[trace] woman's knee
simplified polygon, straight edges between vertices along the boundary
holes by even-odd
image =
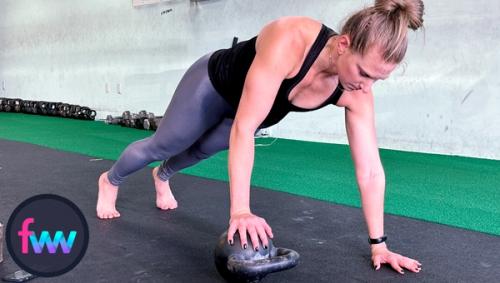
[[[152,156],[156,160],[164,160],[170,158],[170,157],[179,153],[186,149],[191,143],[187,137],[182,135],[176,135],[175,133],[171,133],[171,135],[160,137],[162,136],[153,136],[148,143],[148,154]]]
[[[148,138],[133,142],[126,150],[126,155],[131,158],[134,159],[145,159],[149,161],[149,160],[153,159],[152,153],[156,152],[155,151],[154,147],[155,147],[154,143],[152,143],[151,138]]]
[[[189,148],[189,154],[195,158],[195,159],[199,160],[203,160],[209,158],[214,153],[209,153],[202,151],[199,147]]]
[[[189,149],[189,153],[193,156],[201,160],[206,159],[215,154],[221,151],[228,149],[228,145],[224,144],[226,143],[217,142],[214,140],[204,140],[200,142],[198,142],[193,146]]]

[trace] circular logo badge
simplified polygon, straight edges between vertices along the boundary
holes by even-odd
[[[5,234],[7,248],[12,258],[20,267],[28,272],[38,276],[51,277],[63,274],[74,268],[82,259],[88,246],[89,236],[88,226],[83,214],[77,206],[69,200],[60,196],[49,194],[33,196],[21,203],[13,212],[7,224]]]

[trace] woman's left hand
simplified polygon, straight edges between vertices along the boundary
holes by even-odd
[[[418,273],[421,269],[421,263],[416,260],[412,259],[390,251],[385,245],[372,245],[372,262],[375,269],[379,271],[381,264],[390,264],[392,268],[401,274],[404,274],[404,268],[413,272]]]

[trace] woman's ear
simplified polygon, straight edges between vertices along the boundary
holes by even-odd
[[[350,39],[348,35],[344,34],[345,35],[340,35],[337,42],[337,49],[338,55],[342,55],[343,54],[348,50],[351,44],[351,43]]]

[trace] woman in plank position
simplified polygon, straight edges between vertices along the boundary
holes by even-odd
[[[422,26],[424,5],[421,0],[376,0],[374,5],[359,11],[349,18],[339,34],[316,20],[303,17],[288,17],[279,19],[266,25],[257,36],[227,49],[219,50],[202,57],[189,68],[181,80],[158,128],[153,136],[130,144],[111,169],[100,176],[97,209],[98,218],[106,219],[121,216],[115,207],[119,186],[127,176],[154,161],[164,160],[161,166],[154,168],[152,173],[156,190],[156,205],[162,210],[175,209],[177,204],[169,185],[170,177],[180,170],[193,165],[222,150],[229,149],[230,219],[227,240],[232,243],[234,234],[239,231],[242,247],[248,248],[247,232],[254,248],[258,248],[259,240],[267,247],[268,238],[273,236],[271,228],[264,219],[252,213],[250,207],[250,181],[254,158],[254,135],[257,130],[276,124],[291,111],[303,112],[316,110],[331,104],[345,108],[346,127],[371,245],[373,266],[378,270],[383,263],[389,263],[397,272],[404,273],[403,268],[417,273],[422,269],[419,262],[390,251],[385,242],[383,219],[385,178],[377,147],[374,120],[374,100],[371,87],[376,81],[387,79],[406,54],[408,29],[417,30]]]

